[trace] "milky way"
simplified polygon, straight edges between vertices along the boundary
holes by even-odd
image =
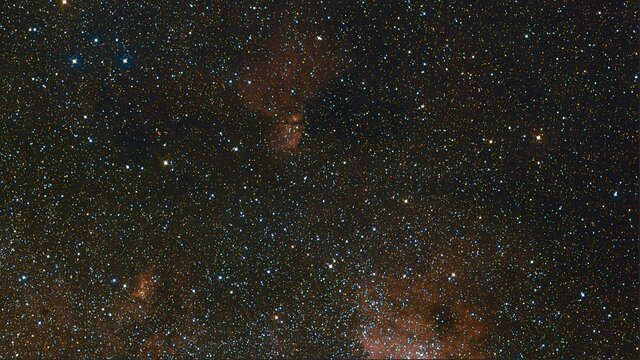
[[[0,6],[0,89],[0,357],[33,359],[170,358],[365,358],[634,359],[640,356],[638,330],[638,8],[634,2],[386,2],[372,1],[288,3],[57,0],[4,2]]]

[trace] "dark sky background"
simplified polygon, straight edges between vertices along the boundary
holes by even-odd
[[[411,1],[225,2],[59,0],[2,2],[0,17],[0,356],[10,358],[262,358],[266,357],[375,358],[632,358],[639,357],[638,181],[638,5],[633,2],[425,2]]]

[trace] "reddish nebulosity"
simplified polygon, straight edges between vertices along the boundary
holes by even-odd
[[[156,275],[153,270],[147,269],[137,275],[134,279],[133,286],[126,297],[119,299],[114,308],[114,316],[119,323],[124,324],[128,324],[135,321],[142,321],[150,310],[154,294],[160,285],[160,277]]]
[[[237,88],[244,103],[252,109],[262,113],[275,120],[271,141],[273,147],[283,150],[293,150],[298,147],[302,139],[305,127],[304,106],[305,102],[336,76],[340,73],[344,56],[340,57],[339,42],[335,39],[329,40],[309,31],[304,31],[291,27],[280,27],[265,43],[262,49],[252,54],[245,62],[246,66],[242,68]],[[323,27],[319,26],[313,30],[319,31]]]
[[[370,357],[377,358],[479,358],[488,356],[482,348],[482,341],[486,334],[486,328],[478,311],[473,309],[471,305],[462,300],[453,285],[438,284],[424,279],[395,279],[386,278],[376,287],[363,287],[361,295],[361,307],[364,318],[364,323],[361,342]]]
[[[138,300],[143,301],[147,301],[152,296],[156,286],[157,280],[154,275],[153,271],[146,271],[138,276],[136,280],[136,286],[131,296]]]
[[[113,310],[113,321],[102,323],[97,330],[105,339],[105,349],[109,356],[120,356],[128,352],[136,352],[142,357],[150,357],[177,356],[184,353],[185,349],[188,345],[179,334],[181,329],[183,334],[192,334],[189,328],[193,328],[193,324],[185,326],[191,319],[178,317],[176,312],[183,311],[187,312],[193,305],[193,293],[189,292],[188,281],[182,273],[159,273],[151,267],[139,272],[133,279],[133,287],[117,300]],[[150,333],[141,334],[139,348],[127,348],[127,339],[131,334],[124,330],[151,324],[162,315],[166,316],[168,312],[173,312],[172,316],[176,316],[170,325],[175,331],[167,332],[161,327]],[[179,302],[181,307],[173,309],[166,306],[169,299]]]
[[[275,125],[274,138],[272,143],[284,150],[291,150],[296,149],[302,139],[304,125],[301,123],[303,114],[297,113],[290,116],[288,120],[279,123]]]

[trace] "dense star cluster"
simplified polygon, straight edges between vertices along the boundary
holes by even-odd
[[[0,6],[0,293],[0,358],[19,358],[391,358],[632,359],[639,357],[638,136],[638,5],[631,1],[523,2],[318,1],[309,2],[51,0],[47,1],[4,1]]]

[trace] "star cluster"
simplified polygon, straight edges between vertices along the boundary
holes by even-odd
[[[638,358],[638,329],[638,7],[632,2],[386,2],[104,1],[58,0],[5,2],[1,6],[0,137],[0,280],[0,354],[9,358],[399,358]]]

